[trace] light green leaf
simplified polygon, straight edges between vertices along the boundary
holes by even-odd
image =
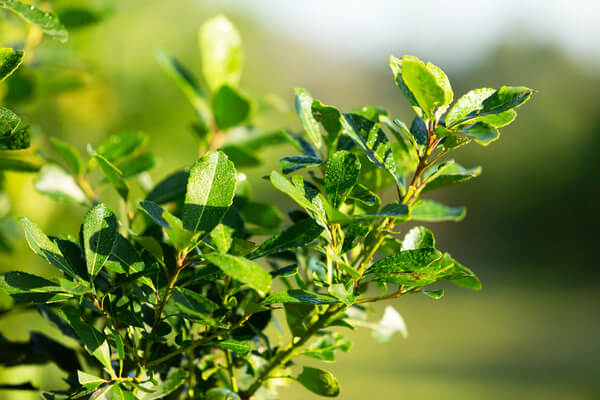
[[[115,213],[103,204],[98,204],[89,211],[84,218],[83,228],[82,229],[86,263],[88,272],[92,280],[100,272],[107,260],[112,250],[118,234],[118,224]]]
[[[217,89],[213,96],[211,105],[213,114],[217,125],[220,130],[224,131],[228,129],[242,124],[249,118],[251,111],[251,104],[250,100],[241,94],[238,90],[227,84],[224,84]]]
[[[487,145],[495,141],[499,138],[500,134],[499,130],[495,127],[489,124],[482,122],[478,122],[466,128],[463,131],[466,135],[472,138],[479,144],[483,145]]]
[[[114,384],[116,385],[113,385],[110,393],[111,393],[112,400],[137,400],[138,398],[130,391],[122,388],[119,384]]]
[[[219,253],[224,254],[228,252],[231,247],[233,241],[232,234],[234,233],[234,229],[226,225],[218,224],[210,233],[210,237],[212,242],[216,248]]]
[[[224,254],[220,255],[212,253],[214,254],[204,254],[207,261],[219,267],[224,273],[241,282],[247,284],[262,293],[267,293],[271,285],[271,275],[258,264],[245,258]]]
[[[266,298],[262,303],[264,305],[270,305],[280,303],[293,303],[317,305],[322,304],[329,304],[340,303],[340,301],[335,297],[328,294],[324,294],[298,289],[290,289],[273,293]]]
[[[202,25],[199,34],[199,43],[201,54],[203,75],[208,85],[213,91],[224,83],[228,83],[234,87],[236,87],[241,77],[243,58],[241,37],[235,27],[225,16],[219,15],[209,20]]]
[[[481,109],[483,101],[493,93],[495,89],[487,88],[478,88],[480,89],[475,89],[468,92],[459,98],[447,114],[445,121],[447,127],[452,127],[461,123],[469,119]]]
[[[313,115],[312,110],[313,99],[309,93],[304,89],[300,88],[295,88],[295,102],[296,110],[303,126],[311,141],[319,151],[323,144],[318,122]]]
[[[444,290],[442,289],[440,290],[432,290],[434,291],[426,290],[422,290],[419,292],[435,300],[437,300],[441,299],[444,295]]]
[[[236,181],[236,172],[233,164],[224,153],[217,151],[211,151],[201,158],[192,166],[188,181],[183,214],[183,227],[191,231],[208,233],[218,224],[225,215],[232,203],[235,191]]]
[[[354,290],[353,283],[351,280],[348,288],[343,283],[332,284],[328,289],[329,294],[339,299],[344,303],[349,306],[355,303],[357,297],[354,294]]]
[[[212,388],[207,391],[205,395],[205,400],[241,400],[238,394],[228,389],[218,387],[220,388]]]
[[[72,145],[57,138],[51,136],[50,142],[56,151],[66,163],[76,177],[82,174],[84,170],[84,163],[82,158],[79,152]]]
[[[10,271],[0,275],[0,288],[4,289],[12,297],[16,303],[27,303],[46,304],[59,302],[70,299],[74,296],[74,294],[60,286],[53,282],[45,279],[38,276],[18,271]],[[85,291],[80,292],[85,294]]]
[[[0,106],[0,150],[18,150],[28,148],[30,145],[30,135],[29,126],[23,122],[23,120],[10,110]]]
[[[24,53],[22,50],[15,50],[11,48],[0,48],[0,83],[6,79],[9,76],[20,66],[23,61]]]
[[[47,34],[54,37],[63,42],[68,41],[68,32],[54,13],[50,11],[44,11],[28,3],[17,0],[0,0],[0,6],[9,9],[21,17],[28,22],[38,27]]]
[[[155,166],[156,160],[154,155],[150,153],[143,153],[118,163],[116,166],[121,173],[121,177],[124,179],[128,179],[136,176],[151,169]]]
[[[128,196],[129,192],[129,188],[127,184],[123,179],[121,171],[113,164],[109,161],[103,156],[97,153],[92,153],[93,156],[97,161],[103,173],[106,178],[124,200],[127,201]]]
[[[176,249],[181,251],[189,245],[194,233],[184,229],[182,221],[178,218],[157,204],[149,200],[145,200],[139,203],[139,208],[145,212],[155,222],[160,226],[164,228],[171,242]]]
[[[339,208],[343,203],[357,182],[361,166],[357,156],[352,153],[345,151],[338,151],[331,156],[326,165],[325,170],[325,190],[329,201],[334,208]]]
[[[241,355],[247,355],[251,350],[251,341],[241,341],[230,338],[221,341],[217,343],[218,346],[232,351]]]
[[[411,229],[404,237],[402,244],[401,250],[415,250],[425,248],[435,248],[435,239],[433,233],[428,229],[422,226],[418,226]]]
[[[110,136],[99,145],[96,147],[96,152],[112,163],[133,154],[136,150],[145,145],[148,140],[148,135],[139,131],[125,131]]]
[[[270,177],[271,183],[279,190],[285,193],[293,199],[297,203],[311,213],[315,217],[324,217],[324,211],[310,200],[307,196],[307,194],[302,177],[298,175],[293,177],[293,183],[290,181],[277,171],[272,171]]]
[[[450,161],[434,167],[433,166],[431,171],[426,171],[425,176],[425,180],[426,184],[421,193],[423,193],[443,187],[467,181],[481,174],[481,167],[476,167],[471,169],[467,169],[456,163]]]
[[[77,371],[78,382],[87,389],[92,391],[96,389],[101,385],[108,382],[107,380],[98,377],[93,375],[88,374],[82,371]]]
[[[72,176],[59,166],[54,164],[45,164],[41,169],[34,183],[35,190],[57,201],[64,201],[82,205],[90,203],[88,198],[78,185]]]
[[[340,386],[336,378],[330,372],[321,369],[304,366],[301,374],[296,377],[297,381],[310,391],[318,395],[328,397],[337,397],[341,391]]]
[[[155,400],[164,398],[177,389],[185,382],[186,376],[186,372],[178,369],[171,369],[168,374],[166,379],[157,385],[152,384],[152,382],[148,382],[140,385],[148,391],[139,391],[137,394],[139,400]]]
[[[446,221],[461,221],[466,215],[466,207],[449,207],[431,200],[422,200],[411,208],[410,215],[410,219],[417,221],[437,222]]]
[[[302,354],[309,357],[322,361],[329,362],[335,362],[335,351],[338,350],[348,352],[352,347],[352,342],[347,338],[337,332],[328,332],[328,333],[320,337],[307,348]]]
[[[248,257],[252,258],[256,258],[279,253],[309,244],[318,238],[323,230],[323,227],[319,226],[315,221],[309,218],[306,218],[301,220],[267,240]]]

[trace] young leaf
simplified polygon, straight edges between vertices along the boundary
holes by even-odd
[[[241,282],[247,284],[262,293],[267,293],[271,285],[271,275],[256,263],[245,258],[223,254],[219,255],[213,253],[204,255],[207,261],[219,267],[224,273]]]
[[[257,258],[279,253],[309,244],[318,238],[323,231],[323,227],[319,226],[315,221],[310,218],[305,218],[267,240],[248,257],[251,258]]]
[[[121,171],[113,164],[107,159],[103,156],[97,153],[93,153],[94,158],[96,159],[103,173],[106,178],[124,200],[127,201],[128,196],[129,192],[129,188],[127,184],[123,179]]]
[[[56,164],[44,164],[34,182],[34,187],[36,191],[45,195],[55,200],[69,202],[82,205],[88,204],[89,200],[85,194],[78,185],[72,176]]]
[[[68,41],[68,32],[54,13],[49,11],[44,11],[28,3],[17,0],[0,0],[0,6],[9,9],[21,17],[28,22],[38,27],[47,34],[54,37],[63,42]]]
[[[308,135],[308,136],[317,149],[320,150],[322,146],[322,138],[318,123],[313,115],[312,110],[313,99],[305,89],[299,88],[295,88],[295,102],[296,110],[304,128]]]
[[[199,34],[199,43],[201,54],[203,75],[208,85],[213,91],[220,86],[225,83],[229,84],[236,87],[241,77],[243,59],[241,38],[238,32],[231,22],[225,16],[219,15],[209,20],[202,25]]]
[[[328,290],[329,294],[339,299],[348,306],[352,305],[356,301],[356,297],[353,293],[353,285],[348,288],[342,283],[338,283],[330,286]]]
[[[451,161],[435,166],[432,172],[426,171],[426,176],[425,178],[426,184],[421,193],[423,193],[443,187],[467,181],[481,174],[481,167],[477,167],[470,169],[466,169],[460,165]]]
[[[93,375],[91,375],[81,371],[77,371],[78,382],[87,389],[92,391],[96,389],[101,385],[108,382],[106,380]]]
[[[415,250],[425,248],[435,248],[435,239],[433,233],[428,229],[421,226],[412,228],[403,238],[401,250],[403,251],[408,250]]]
[[[227,84],[224,84],[217,89],[213,96],[211,105],[213,114],[217,125],[220,130],[224,131],[228,129],[239,125],[246,121],[250,116],[251,106],[250,100],[241,94],[238,90]]]
[[[23,61],[24,53],[22,50],[15,50],[11,48],[0,48],[0,83],[6,79],[9,76],[20,66]]]
[[[290,289],[273,293],[266,298],[262,303],[265,306],[280,303],[288,303],[309,304],[313,305],[338,303],[340,302],[336,297],[326,294],[322,294],[300,289]]]
[[[233,164],[224,153],[217,151],[211,151],[197,161],[192,167],[188,181],[183,214],[183,228],[196,232],[208,233],[218,224],[225,215],[232,203],[235,191],[236,181],[236,172]]]
[[[345,151],[338,151],[331,156],[326,165],[325,170],[325,190],[329,201],[334,208],[339,208],[345,200],[348,195],[352,190],[357,182],[361,166],[357,156],[352,153]]]
[[[86,263],[88,272],[92,280],[93,280],[103,267],[111,253],[118,234],[118,223],[115,214],[107,207],[103,204],[98,204],[88,212],[84,218],[83,228],[82,229]]]
[[[75,271],[71,265],[61,253],[56,243],[55,243],[48,238],[37,224],[25,217],[20,217],[19,221],[23,227],[26,239],[33,252],[45,259],[46,261],[62,270],[66,274],[71,277],[76,277],[77,275]]]
[[[337,380],[330,372],[321,369],[304,366],[301,374],[296,377],[296,380],[309,390],[318,395],[328,397],[335,397],[339,395],[340,391],[340,387]]]
[[[461,221],[466,215],[466,207],[449,207],[431,200],[422,200],[415,205],[414,205],[410,212],[410,219],[417,221],[438,222],[447,221]]]
[[[82,174],[84,170],[84,163],[79,152],[73,146],[68,143],[54,137],[50,137],[50,142],[56,151],[62,158],[66,162],[68,166],[75,176],[78,176]]]

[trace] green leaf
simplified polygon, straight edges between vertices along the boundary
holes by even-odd
[[[304,366],[301,374],[296,377],[297,381],[310,391],[318,395],[328,397],[335,397],[339,395],[340,391],[340,387],[338,381],[330,372],[321,369]]]
[[[342,121],[344,128],[344,134],[348,135],[361,149],[372,163],[385,170],[390,173],[399,187],[404,191],[405,183],[405,178],[398,173],[396,169],[396,163],[391,146],[384,132],[378,125],[364,117],[357,114],[344,114]]]
[[[279,227],[283,220],[283,216],[277,207],[266,203],[252,202],[247,202],[240,211],[242,216],[246,222],[268,229],[274,229]]]
[[[289,250],[308,245],[319,237],[323,231],[323,227],[319,226],[315,221],[310,218],[306,218],[301,220],[267,240],[248,257],[252,258],[256,258],[279,253]]]
[[[298,266],[297,264],[293,264],[278,269],[270,272],[272,278],[279,277],[288,277],[297,274],[298,270]]]
[[[178,369],[171,369],[168,374],[166,379],[156,386],[150,382],[145,383],[140,386],[147,390],[145,391],[139,391],[137,394],[139,400],[155,400],[164,398],[177,389],[185,382],[186,376],[186,372]]]
[[[221,341],[217,343],[218,346],[232,351],[241,355],[246,355],[251,352],[251,348],[250,341],[241,341],[230,338]]]
[[[105,264],[105,268],[116,273],[124,273],[130,276],[135,274],[139,274],[146,270],[146,267],[142,259],[132,244],[124,237],[118,233],[111,253]],[[155,288],[152,280],[145,276],[138,278],[145,284],[155,291]]]
[[[339,299],[344,303],[349,306],[355,303],[357,297],[354,294],[354,290],[353,283],[354,282],[350,281],[350,285],[347,287],[341,283],[334,284],[329,287],[328,292],[333,296]]]
[[[414,95],[408,87],[405,82],[403,78],[402,71],[402,60],[397,58],[393,56],[390,56],[390,67],[392,71],[394,77],[394,81],[415,111],[419,117],[423,117],[423,111],[419,105]]]
[[[378,195],[370,190],[362,184],[356,184],[353,188],[348,197],[359,202],[368,207],[374,207],[378,209],[381,201]]]
[[[445,120],[446,126],[450,128],[470,119],[481,109],[483,101],[493,93],[495,89],[487,88],[478,88],[480,89],[475,89],[468,92],[457,100],[446,116]]]
[[[304,88],[295,88],[295,105],[297,113],[303,126],[311,141],[319,151],[323,145],[322,138],[318,123],[313,115],[312,110],[313,99],[309,93]]]
[[[336,141],[341,134],[343,129],[341,119],[342,117],[340,112],[335,107],[322,104],[319,100],[314,100],[311,106],[311,111],[315,120],[321,123],[328,135],[327,139],[329,148],[333,149]]]
[[[411,134],[414,138],[415,142],[419,145],[423,146],[427,144],[428,136],[428,132],[427,127],[424,121],[419,116],[415,116],[411,124],[410,131]]]
[[[415,250],[425,248],[435,248],[435,239],[433,233],[428,229],[422,226],[418,226],[411,229],[404,237],[402,244],[401,250]]]
[[[353,219],[375,219],[384,217],[398,219],[407,219],[409,216],[409,208],[406,204],[396,203],[390,203],[385,206],[379,211],[375,213],[369,214],[360,214],[352,215]]]
[[[523,104],[530,99],[534,92],[533,90],[526,87],[518,86],[520,87],[514,87],[502,86],[493,93],[482,102],[482,107],[478,114],[479,115],[492,114],[497,114],[517,107]]]
[[[0,171],[6,171],[29,172],[37,172],[41,169],[40,165],[27,161],[18,159],[6,158],[0,158]]]
[[[238,394],[228,389],[218,387],[220,388],[212,388],[207,391],[205,395],[205,400],[241,400]]]
[[[207,261],[219,267],[223,272],[236,280],[249,285],[258,291],[263,293],[267,293],[271,285],[271,275],[258,264],[246,258],[223,254],[221,255],[214,254],[205,254],[204,256]]]
[[[82,174],[84,170],[84,163],[82,158],[79,152],[73,146],[68,143],[54,137],[50,137],[50,142],[56,151],[66,163],[75,176],[78,176]]]
[[[410,215],[410,219],[417,221],[437,222],[446,221],[461,221],[466,215],[466,207],[449,207],[431,200],[421,200],[411,208]]]
[[[108,161],[112,163],[126,157],[131,155],[148,141],[148,135],[139,131],[125,131],[110,136],[99,145],[96,147],[96,152],[102,156]]]
[[[72,306],[64,306],[60,311],[64,319],[73,329],[83,344],[85,348],[89,353],[100,361],[102,365],[112,373],[110,350],[109,345],[104,335],[93,327],[82,321],[78,310]]]
[[[338,151],[331,156],[326,165],[325,170],[325,190],[329,201],[334,208],[339,208],[343,203],[356,184],[359,176],[361,166],[357,156],[352,153],[345,151]]]
[[[111,253],[118,234],[118,224],[115,213],[103,204],[98,204],[89,211],[84,218],[82,231],[87,269],[92,281],[103,267]]]
[[[180,251],[184,249],[189,245],[194,233],[185,230],[181,220],[157,204],[149,200],[145,200],[139,203],[139,208],[145,212],[155,222],[160,226],[164,228],[171,242],[176,249]]]
[[[425,180],[426,184],[421,193],[423,193],[443,187],[467,181],[481,174],[481,167],[477,167],[470,169],[466,169],[460,165],[451,161],[433,167],[432,172],[426,171],[425,176]]]
[[[212,117],[209,106],[207,102],[205,93],[200,88],[192,74],[175,58],[160,50],[154,53],[159,64],[175,84],[183,93],[187,98],[195,109],[201,125],[203,129],[208,130],[208,124]]]
[[[437,300],[441,299],[444,295],[444,290],[442,289],[440,290],[432,290],[434,291],[426,290],[422,290],[419,292],[435,300]]]
[[[224,254],[228,252],[231,247],[233,241],[232,234],[234,233],[234,229],[226,225],[218,224],[210,233],[210,237],[212,242],[216,248],[219,253]]]
[[[58,201],[63,201],[83,205],[88,204],[89,200],[85,194],[78,185],[72,176],[59,166],[54,164],[44,164],[34,182],[34,187],[36,191]]]
[[[256,151],[247,147],[243,144],[229,144],[220,148],[234,164],[238,168],[247,168],[254,167],[258,166],[262,164],[262,160],[256,153]]]
[[[270,177],[271,183],[279,190],[285,193],[293,199],[297,203],[311,213],[315,217],[324,217],[324,211],[310,200],[307,196],[306,189],[302,177],[298,175],[293,177],[293,183],[290,181],[277,171],[272,171]]]
[[[183,227],[191,231],[208,233],[217,225],[225,215],[232,203],[235,191],[236,181],[236,172],[233,164],[224,153],[217,151],[211,151],[199,160],[192,166],[188,181],[183,214]]]
[[[203,75],[208,85],[213,91],[224,83],[231,84],[234,88],[238,84],[241,77],[243,59],[241,38],[238,32],[231,22],[225,16],[219,15],[209,20],[202,25],[199,34],[199,43],[201,54]]]
[[[492,125],[482,122],[478,122],[468,127],[463,130],[464,134],[472,138],[479,144],[483,145],[487,145],[495,141],[499,138],[500,134],[497,128]]]
[[[352,347],[352,342],[338,332],[330,332],[319,338],[306,349],[302,354],[309,357],[322,361],[329,362],[335,362],[335,351],[338,350],[348,352]]]
[[[155,166],[156,162],[155,156],[150,153],[143,153],[118,163],[116,166],[121,173],[121,177],[124,179],[128,179],[136,176],[151,169]]]
[[[147,200],[153,201],[158,204],[162,204],[178,200],[184,198],[186,191],[186,187],[189,175],[187,172],[180,170],[171,174],[161,181],[151,190],[147,197]]]
[[[24,123],[23,120],[10,110],[0,106],[0,150],[18,150],[28,148],[30,145],[30,135],[29,126]]]
[[[44,233],[37,224],[25,217],[19,217],[19,221],[23,227],[26,239],[33,252],[43,258],[51,264],[57,267],[70,277],[76,277],[77,275],[74,269],[60,251],[56,243],[50,240]]]
[[[121,171],[113,164],[109,161],[103,156],[97,153],[91,153],[97,161],[103,173],[106,178],[124,200],[127,201],[128,196],[129,192],[129,188],[127,184],[123,179]]]
[[[280,159],[280,167],[285,175],[286,174],[303,168],[310,167],[315,167],[321,165],[324,161],[318,157],[308,156],[289,156]]]
[[[332,304],[341,302],[336,297],[326,294],[322,294],[300,289],[290,289],[273,293],[266,298],[262,303],[265,306],[280,303],[293,303],[317,305],[322,304]]]
[[[251,105],[250,100],[241,94],[238,90],[227,84],[224,84],[217,89],[212,98],[212,111],[218,128],[223,131],[241,124],[247,120],[250,115],[251,109]]]
[[[137,400],[137,397],[131,391],[124,389],[119,385],[117,384],[113,384],[110,392],[112,400]]]
[[[0,6],[9,9],[21,17],[28,22],[38,27],[47,34],[54,37],[63,42],[68,41],[68,32],[54,13],[49,11],[44,11],[28,3],[17,0],[0,0]]]
[[[51,281],[45,279],[38,276],[18,271],[10,271],[0,276],[0,288],[2,288],[13,298],[16,303],[54,303],[63,301],[72,298],[74,294],[68,293],[62,287]]]
[[[408,273],[424,269],[435,261],[442,257],[442,253],[433,248],[419,248],[412,250],[405,250],[393,255],[384,258],[371,265],[365,272],[367,274],[374,274],[376,279],[391,274],[401,274]]]
[[[173,300],[178,309],[184,313],[203,319],[213,320],[209,315],[219,307],[217,305],[206,297],[189,289],[179,287],[181,288],[175,288],[173,292]]]
[[[442,262],[441,268],[453,268],[447,272],[451,277],[452,282],[462,287],[474,290],[481,290],[482,286],[481,282],[477,276],[468,268],[464,266],[451,257],[449,253],[445,253]],[[451,274],[454,273],[454,276]]]
[[[108,381],[99,377],[92,375],[86,373],[81,371],[77,371],[78,382],[87,389],[92,391],[96,389],[101,385],[108,382]]]
[[[9,76],[20,66],[23,61],[24,53],[22,50],[15,50],[11,48],[0,48],[0,83],[6,79]]]

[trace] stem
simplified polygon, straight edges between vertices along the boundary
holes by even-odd
[[[231,354],[230,350],[226,349],[225,352],[226,360],[230,378],[231,390],[234,392],[238,392],[238,388],[236,380],[234,373],[233,363]]]
[[[391,294],[390,295],[380,296],[372,298],[364,298],[357,301],[356,304],[360,304],[380,301],[382,300],[393,299],[398,298],[416,291],[420,289],[420,287],[416,287],[410,288],[405,291],[404,291],[402,287],[398,290],[398,291]]]

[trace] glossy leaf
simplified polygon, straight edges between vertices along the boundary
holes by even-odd
[[[234,233],[234,229],[226,225],[218,224],[210,233],[210,238],[219,253],[224,254],[228,252],[233,242],[232,234]]]
[[[50,142],[55,150],[61,157],[66,163],[69,168],[75,176],[81,175],[85,168],[83,160],[80,153],[70,144],[59,139],[54,137],[50,137]]]
[[[246,258],[223,254],[219,255],[214,253],[204,255],[207,261],[219,267],[223,272],[236,280],[249,285],[258,291],[263,293],[267,293],[271,285],[271,275],[258,264]]]
[[[44,11],[28,3],[17,0],[0,0],[0,6],[9,9],[21,17],[28,22],[38,27],[47,34],[54,37],[63,42],[68,41],[68,32],[54,13],[50,11]]]
[[[463,131],[466,135],[472,138],[479,144],[483,145],[487,145],[495,141],[499,138],[500,134],[497,128],[489,124],[482,122],[478,122],[466,128]]]
[[[367,274],[373,274],[377,276],[382,276],[389,273],[396,273],[411,272],[426,268],[428,266],[435,261],[441,258],[442,254],[434,248],[419,248],[412,250],[405,250],[393,255],[384,258],[371,265],[366,271]]]
[[[271,183],[279,190],[285,193],[293,199],[297,203],[311,213],[316,217],[324,217],[324,211],[317,205],[312,202],[307,196],[306,188],[303,180],[301,176],[293,176],[293,182],[291,182],[281,174],[276,171],[272,171],[270,177]]]
[[[118,224],[115,213],[103,204],[99,204],[88,212],[84,218],[82,232],[87,270],[92,279],[97,275],[104,266],[112,250],[118,234]]]
[[[403,238],[401,250],[403,251],[408,250],[414,250],[426,248],[435,248],[435,239],[433,233],[428,229],[421,226],[412,228]]]
[[[353,219],[374,219],[386,217],[390,218],[401,219],[407,219],[409,216],[409,208],[406,204],[396,203],[390,203],[385,206],[379,211],[375,213],[369,214],[359,214],[353,215]]]
[[[223,131],[241,124],[245,122],[250,117],[251,105],[250,100],[244,96],[236,89],[229,85],[225,84],[217,89],[213,96],[211,105],[213,114],[218,128]]]
[[[331,156],[326,165],[325,170],[325,190],[329,201],[334,208],[339,208],[356,184],[359,176],[361,166],[357,156],[352,153],[345,151],[338,151]]]
[[[315,221],[310,218],[306,218],[301,220],[267,240],[248,257],[252,258],[256,258],[279,253],[310,244],[320,236],[323,231],[323,227],[319,226]]]
[[[437,166],[437,170],[426,177],[426,184],[421,193],[423,193],[443,187],[467,181],[481,174],[481,167],[476,167],[471,169],[467,169],[456,163],[452,162]]]
[[[280,159],[280,168],[284,174],[289,174],[289,173],[303,168],[320,166],[323,162],[323,160],[317,157],[309,156],[288,156]]]
[[[336,378],[328,371],[316,368],[304,366],[302,372],[295,379],[310,391],[318,395],[328,397],[337,397],[341,391],[340,386]]]
[[[273,293],[266,298],[262,303],[264,305],[271,305],[279,303],[288,303],[309,304],[314,305],[339,303],[340,301],[336,297],[326,294],[322,294],[300,289],[290,289]]]
[[[313,97],[304,89],[300,88],[295,88],[295,104],[297,113],[308,136],[317,149],[321,149],[323,143],[319,125],[312,112]]]
[[[201,54],[203,75],[208,85],[213,91],[220,86],[225,83],[229,84],[236,87],[241,77],[243,59],[241,38],[238,32],[231,22],[225,16],[219,15],[209,20],[202,25],[199,34],[199,43]]]
[[[449,207],[440,203],[438,203],[432,200],[422,200],[413,207],[410,212],[410,219],[417,221],[437,222],[446,221],[461,221],[466,215],[466,207]]]
[[[92,391],[96,389],[101,385],[108,382],[104,379],[93,375],[88,374],[82,371],[77,371],[78,382],[87,389]]]
[[[183,214],[183,228],[196,232],[210,232],[224,217],[232,203],[235,191],[236,181],[236,174],[234,166],[224,153],[213,150],[197,161],[192,167],[188,181]]]
[[[53,164],[44,164],[34,182],[34,187],[36,191],[45,195],[55,200],[69,202],[76,204],[88,204],[89,200],[85,194],[76,182],[73,176],[57,165]]]
[[[333,148],[336,141],[341,134],[343,129],[341,119],[342,117],[340,112],[335,107],[322,104],[319,100],[314,100],[311,106],[312,115],[316,121],[320,122],[327,133],[328,148]]]
[[[0,83],[8,77],[20,66],[23,61],[24,53],[22,50],[15,50],[11,48],[0,48]]]

